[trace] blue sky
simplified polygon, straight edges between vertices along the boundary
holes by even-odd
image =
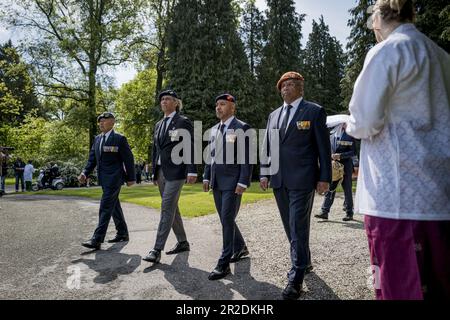
[[[349,18],[348,10],[356,5],[357,0],[296,0],[295,3],[297,12],[301,14],[306,14],[306,19],[302,25],[304,38],[302,43],[305,44],[312,27],[312,20],[318,20],[321,14],[323,15],[325,23],[329,25],[331,35],[334,36],[345,46],[350,30],[347,26],[347,22]],[[116,74],[116,84],[118,86],[134,78],[136,71],[132,66],[118,68]],[[1,27],[0,28],[0,42],[3,43],[12,37],[14,41],[15,36],[12,32]],[[257,0],[256,2],[257,6],[264,10],[266,7],[266,0]]]

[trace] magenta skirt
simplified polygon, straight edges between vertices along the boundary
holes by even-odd
[[[373,276],[373,282],[377,300],[416,300],[429,299],[450,300],[450,221],[422,221],[387,219],[365,215],[365,227],[368,239]]]

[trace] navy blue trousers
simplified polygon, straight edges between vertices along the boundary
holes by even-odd
[[[128,235],[128,230],[120,203],[119,198],[121,187],[120,185],[117,187],[102,187],[103,193],[101,200],[99,212],[99,222],[92,239],[98,242],[104,242],[104,240],[111,217],[112,217],[117,231],[117,235],[123,236]]]
[[[290,190],[284,187],[273,190],[284,228],[290,244],[291,263],[292,267],[288,273],[288,279],[289,283],[295,286],[301,285],[303,281],[306,269],[311,263],[311,259],[309,246],[310,224],[310,219],[314,198],[315,191],[295,190]]]
[[[214,189],[213,192],[215,205],[219,215],[222,226],[223,246],[221,255],[217,265],[222,267],[229,265],[233,253],[241,250],[245,246],[245,242],[239,229],[235,222],[240,206],[242,195],[237,195],[234,190],[221,191]]]

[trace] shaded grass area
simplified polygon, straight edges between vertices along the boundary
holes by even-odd
[[[181,215],[187,217],[194,217],[214,213],[216,212],[212,192],[206,193],[202,192],[202,184],[198,183],[193,185],[184,185],[182,191],[179,203]],[[145,185],[136,185],[132,187],[122,187],[120,198],[121,201],[158,209],[161,207],[161,198],[157,186],[147,184]],[[100,199],[102,192],[101,188],[90,188],[68,189],[58,191],[47,190],[33,193],[35,194],[87,197],[93,199]],[[260,189],[258,183],[253,183],[249,189],[244,194],[242,200],[243,204],[256,202],[256,201],[273,198],[273,194],[271,190],[265,192]]]

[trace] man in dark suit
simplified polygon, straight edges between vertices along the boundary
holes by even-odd
[[[159,223],[155,245],[149,253],[143,260],[154,263],[158,263],[161,258],[161,252],[164,248],[171,229],[173,230],[177,239],[177,243],[174,248],[166,252],[166,254],[175,254],[181,252],[190,250],[190,246],[187,239],[178,205],[181,190],[185,182],[192,184],[196,182],[197,176],[196,167],[194,163],[194,137],[193,126],[190,120],[179,113],[182,107],[182,102],[178,97],[175,91],[171,90],[165,90],[159,94],[159,100],[164,116],[155,126],[153,143],[152,160],[152,179],[154,184],[158,186],[162,198],[161,209],[161,218]],[[190,149],[190,157],[183,153],[188,150],[182,150],[180,157],[184,157],[180,163],[172,158],[172,150],[180,144],[187,145]],[[187,138],[183,133],[188,133],[189,139],[187,144],[183,140]]]
[[[342,221],[348,221],[353,220],[353,204],[352,185],[353,163],[353,158],[356,154],[355,139],[347,134],[345,131],[346,123],[337,126],[331,131],[330,140],[332,151],[332,160],[338,161],[344,165],[344,175],[342,180],[342,184],[344,191],[345,199],[344,206],[346,214]],[[327,220],[332,205],[334,201],[337,186],[341,180],[331,182],[330,191],[325,194],[325,195],[320,214],[314,216],[316,217]]]
[[[230,262],[236,262],[249,253],[241,233],[235,221],[240,206],[242,195],[250,185],[252,167],[249,162],[249,138],[244,135],[250,126],[234,117],[236,99],[231,94],[223,94],[216,97],[216,115],[221,121],[211,129],[211,136],[209,142],[209,149],[211,153],[211,163],[206,165],[203,180],[203,189],[206,193],[212,187],[216,207],[222,224],[223,242],[223,247],[221,255],[216,266],[209,276],[210,280],[221,279],[230,273]]]
[[[292,267],[288,273],[288,284],[282,293],[283,299],[299,299],[305,273],[310,263],[309,239],[310,219],[315,189],[320,195],[328,191],[331,178],[331,156],[329,134],[326,124],[326,111],[321,107],[303,99],[304,78],[297,72],[287,72],[278,81],[277,86],[285,103],[269,115],[266,137],[263,148],[263,155],[269,157],[267,162],[261,164],[261,173],[260,184],[262,189],[266,190],[270,186],[273,190],[286,234],[290,243]]]
[[[93,249],[99,249],[104,240],[111,217],[112,215],[117,232],[116,237],[107,242],[112,243],[129,240],[128,230],[120,203],[119,196],[121,188],[125,181],[129,187],[135,183],[134,158],[131,150],[126,138],[113,130],[115,122],[115,118],[113,114],[109,112],[104,112],[97,119],[101,133],[95,139],[90,152],[87,164],[83,171],[78,178],[81,183],[86,183],[86,179],[93,171],[97,167],[98,182],[102,187],[103,192],[100,205],[99,216],[99,222],[91,239],[81,244],[85,247]]]

